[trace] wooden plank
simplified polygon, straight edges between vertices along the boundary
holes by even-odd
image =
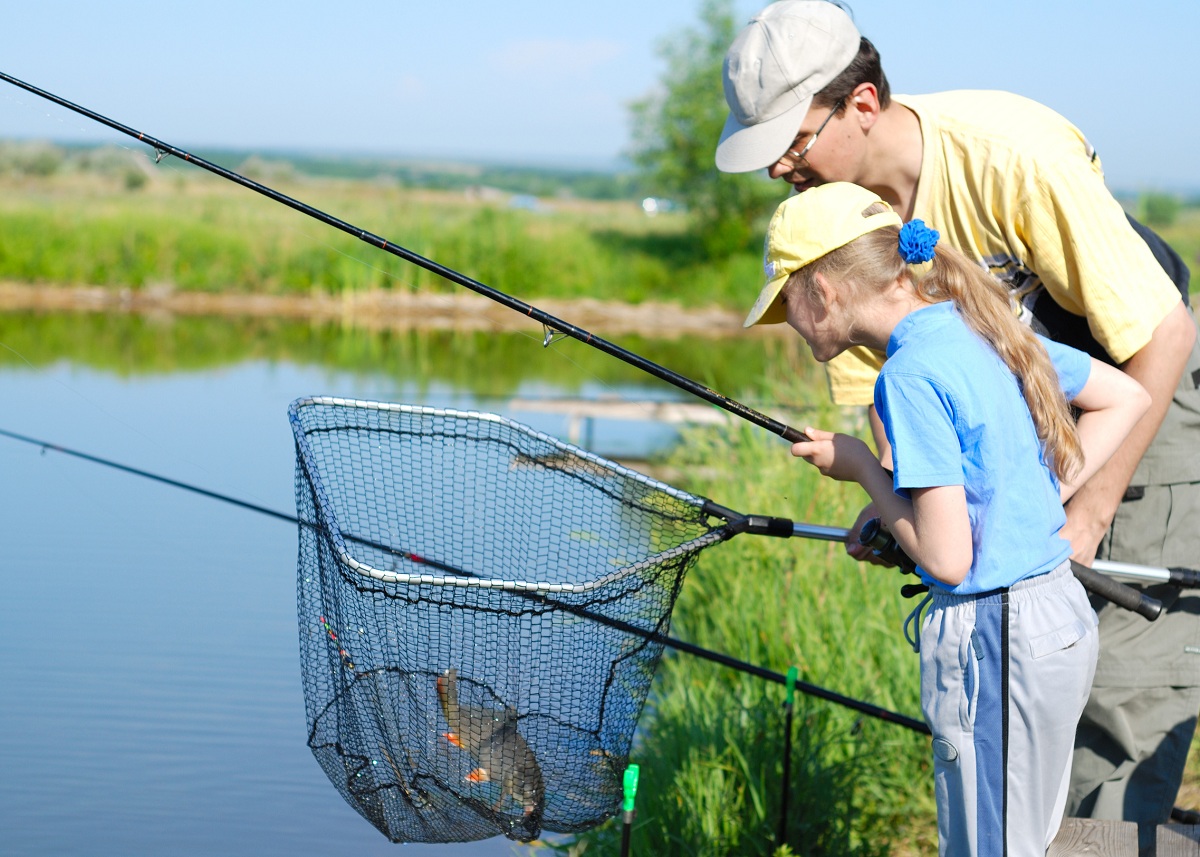
[[[1157,827],[1157,857],[1200,857],[1200,825],[1167,824]]]
[[[1073,818],[1065,818],[1047,853],[1047,857],[1134,857],[1138,854],[1137,825],[1131,822]]]

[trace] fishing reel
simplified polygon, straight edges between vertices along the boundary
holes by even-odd
[[[904,551],[895,538],[884,526],[880,518],[872,518],[865,523],[861,529],[858,537],[860,544],[871,548],[873,554],[885,563],[895,566],[904,574],[916,574],[916,564]],[[901,596],[908,598],[928,592],[929,587],[924,584],[907,584],[901,587]]]

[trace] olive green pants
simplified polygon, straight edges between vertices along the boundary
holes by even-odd
[[[1100,618],[1100,655],[1092,691],[1077,731],[1067,811],[1069,815],[1138,822],[1140,846],[1145,855],[1153,847],[1156,825],[1167,822],[1181,782],[1200,707],[1200,591],[1165,584],[1145,587],[1146,593],[1163,601],[1164,613],[1154,622],[1105,602],[1092,602]],[[1200,568],[1200,482],[1174,485],[1146,486],[1141,498],[1124,501],[1100,550],[1100,558],[1163,567]]]

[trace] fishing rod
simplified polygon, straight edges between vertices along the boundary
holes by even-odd
[[[169,154],[278,202],[382,250],[534,319],[547,329],[546,345],[554,333],[563,334],[584,343],[734,414],[791,442],[809,440],[802,432],[581,328],[406,248],[235,172],[0,71],[0,79],[151,146],[156,151],[156,163]]]
[[[1188,569],[1163,569],[1094,559],[1092,566],[1086,566],[1072,559],[1070,563],[1073,574],[1087,590],[1153,621],[1161,615],[1162,602],[1120,583],[1115,578],[1119,578],[1143,584],[1168,582],[1180,586],[1200,586],[1200,572]],[[916,566],[878,519],[874,518],[868,521],[857,535],[857,539],[861,544],[871,547],[876,556],[906,573],[916,573]],[[906,597],[928,589],[922,585],[911,584],[900,589]],[[844,542],[851,537],[850,531],[845,531]],[[830,538],[835,538],[837,532],[831,528]]]
[[[166,156],[171,155],[269,198],[426,270],[527,316],[542,324],[548,332],[543,344],[548,345],[554,333],[567,335],[698,397],[793,443],[809,439],[804,433],[675,372],[518,299],[379,236],[242,175],[3,72],[0,79],[148,145],[156,151],[156,163]],[[1085,587],[1107,599],[1150,618],[1161,608],[1136,590],[1114,581],[1076,575]]]
[[[1118,579],[1144,584],[1155,583],[1171,583],[1178,586],[1200,586],[1200,571],[1181,568],[1160,568],[1099,560],[1094,560],[1091,568],[1071,559],[1072,573],[1088,591],[1153,621],[1161,615],[1162,602],[1121,583]],[[795,522],[784,519],[768,519],[755,516],[744,516],[752,532],[773,535],[792,535],[813,539],[847,543],[853,541],[872,548],[873,554],[887,564],[895,566],[905,573],[916,573],[916,565],[878,518],[870,519],[857,534],[848,529]],[[901,588],[901,594],[908,598],[929,588],[921,584],[911,584]],[[780,532],[790,526],[791,532]],[[723,509],[729,515],[737,514]]]
[[[263,514],[294,525],[320,529],[319,525],[290,514],[92,454],[0,428],[0,436],[144,478]],[[789,676],[659,633],[645,630],[632,624],[556,602],[554,606],[675,650],[775,683],[788,686]],[[741,516],[710,502],[705,509],[718,518],[730,514],[737,519],[734,526],[737,531],[779,536],[791,535],[824,538],[836,528],[790,522],[785,519],[760,516]],[[925,734],[930,731],[923,721],[801,681],[794,681],[795,690]],[[474,577],[471,573],[432,558],[370,540],[347,534],[343,538],[458,576]]]

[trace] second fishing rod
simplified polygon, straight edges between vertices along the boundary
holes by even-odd
[[[1,71],[0,79],[28,92],[88,118],[152,147],[158,160],[170,155],[249,189],[317,220],[522,314],[541,324],[547,331],[546,344],[555,332],[571,337],[729,412],[792,443],[809,439],[804,433],[690,379],[529,304],[393,242],[249,178]],[[1076,568],[1076,577],[1092,592],[1149,618],[1158,614],[1161,605],[1132,588],[1095,574],[1088,575],[1084,566]]]

